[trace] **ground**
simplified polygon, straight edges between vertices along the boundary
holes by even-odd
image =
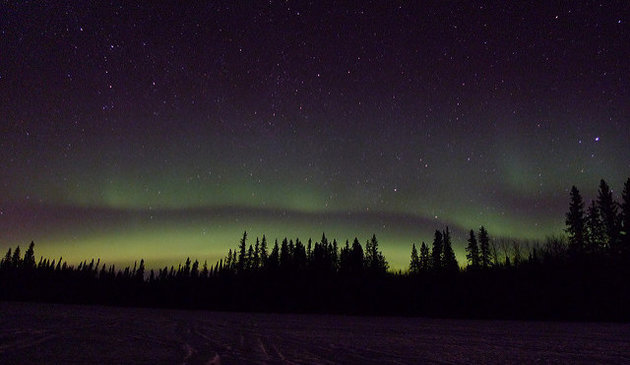
[[[630,328],[629,324],[455,320],[416,318],[234,313],[43,304],[0,302],[0,364],[85,363],[166,364],[389,364],[446,363],[630,363]]]

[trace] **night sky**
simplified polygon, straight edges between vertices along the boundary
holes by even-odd
[[[363,244],[374,232],[393,269],[407,266],[412,243],[431,242],[433,230],[450,226],[461,265],[466,231],[484,224],[492,235],[529,239],[562,233],[571,185],[577,185],[587,201],[594,197],[601,177],[611,185],[617,197],[630,171],[630,2],[519,2],[447,1],[425,2],[353,2],[353,6],[287,1],[168,2],[10,1],[0,4],[0,249],[36,242],[36,256],[62,257],[72,263],[99,257],[109,263],[128,264],[144,256],[148,267],[176,264],[189,256],[212,263],[236,245],[244,229],[253,237],[319,239],[322,232],[343,242],[358,236]]]

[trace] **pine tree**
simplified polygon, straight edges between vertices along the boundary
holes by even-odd
[[[294,265],[297,270],[300,271],[305,269],[307,264],[307,259],[306,252],[305,248],[303,244],[300,240],[296,238],[293,257]]]
[[[595,201],[591,201],[591,205],[589,207],[587,211],[586,218],[586,241],[589,251],[593,253],[598,252],[601,248],[605,246],[605,236],[604,229],[599,210],[597,206]]]
[[[470,230],[469,235],[468,243],[466,249],[467,254],[466,256],[468,260],[470,266],[475,269],[479,267],[480,263],[479,249],[475,234],[473,230]]]
[[[3,260],[2,261],[2,268],[7,269],[11,267],[12,267],[12,250],[13,249],[9,248]]]
[[[432,249],[431,254],[431,268],[434,270],[439,270],[443,267],[442,264],[443,242],[443,238],[442,233],[437,229],[435,232]]]
[[[279,251],[279,247],[277,239],[276,238],[274,245],[270,254],[267,261],[267,267],[269,271],[276,272],[279,267],[280,256]]]
[[[598,206],[601,216],[606,237],[605,238],[607,246],[612,249],[616,249],[616,245],[619,231],[619,226],[617,210],[617,205],[613,198],[611,190],[605,181],[601,179],[600,184],[598,198]]]
[[[11,265],[13,268],[17,268],[21,267],[22,260],[21,259],[21,254],[19,244],[15,249],[12,256]]]
[[[246,257],[247,257],[246,261],[247,265],[246,264],[246,269],[249,270],[253,269],[254,263],[254,250],[252,245],[250,244],[248,249]]]
[[[145,260],[141,259],[139,267],[136,269],[135,274],[135,279],[138,281],[144,281],[145,270],[145,266],[144,261]]]
[[[421,269],[420,261],[417,249],[415,243],[412,244],[411,257],[409,267],[409,272],[412,274],[417,274],[419,273]]]
[[[291,255],[289,249],[288,241],[286,237],[285,237],[282,242],[280,249],[280,258],[279,262],[280,266],[283,270],[287,270],[291,265]]]
[[[373,234],[372,238],[366,242],[365,259],[366,267],[368,271],[374,274],[382,274],[386,272],[388,265],[382,253],[379,251],[378,244],[375,234]]]
[[[258,237],[256,237],[256,239],[253,256],[252,263],[252,268],[254,269],[258,269],[260,266],[260,245]]]
[[[193,278],[198,278],[199,276],[199,264],[198,260],[195,260],[192,265],[190,273],[192,273],[189,275]],[[144,270],[143,259],[141,263],[141,264],[143,267],[143,272]]]
[[[209,274],[208,266],[207,261],[206,259],[204,262],[204,264],[200,276],[205,279],[206,278],[208,278]]]
[[[584,203],[578,189],[574,186],[572,186],[570,194],[570,203],[569,210],[566,214],[565,224],[567,225],[566,231],[569,236],[569,245],[574,252],[582,252],[585,245],[585,228],[584,207]]]
[[[239,272],[242,272],[247,266],[246,257],[247,253],[247,249],[246,244],[247,235],[246,231],[245,231],[241,240],[240,239],[237,267]]]
[[[341,250],[340,252],[339,265],[339,271],[345,273],[349,272],[350,271],[351,263],[351,251],[348,240],[346,240],[345,245]]]
[[[263,234],[261,243],[260,248],[260,264],[261,266],[265,266],[267,262],[268,258],[268,252],[266,236]]]
[[[486,268],[490,267],[491,263],[491,256],[490,241],[488,233],[484,226],[480,227],[478,238],[479,236],[480,254],[480,263],[482,268]]]
[[[350,271],[354,273],[362,273],[364,266],[364,252],[362,247],[357,237],[356,236],[352,244],[350,258]]]
[[[431,266],[430,259],[431,261],[429,249],[428,245],[423,241],[420,248],[420,270],[425,272],[429,270]]]
[[[453,250],[448,227],[447,226],[443,234],[443,260],[442,264],[444,268],[448,271],[458,271],[459,267]]]
[[[23,261],[23,267],[27,269],[34,269],[35,267],[34,245],[34,244],[33,240],[29,246],[29,247],[25,253]]]

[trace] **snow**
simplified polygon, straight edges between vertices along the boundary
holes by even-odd
[[[0,302],[0,363],[43,364],[75,363],[194,364],[403,364],[430,363],[526,363],[541,362],[564,363],[630,363],[630,328],[629,324],[455,320],[389,317],[360,317],[321,315],[229,313],[213,312]]]

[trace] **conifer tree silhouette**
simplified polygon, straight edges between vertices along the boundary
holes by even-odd
[[[413,242],[412,246],[410,262],[409,267],[409,272],[412,274],[417,274],[421,271],[421,267],[420,260],[416,246]]]
[[[274,246],[268,258],[267,266],[269,271],[272,272],[276,272],[279,268],[280,260],[280,256],[278,242],[279,241],[275,240]]]
[[[135,277],[136,281],[142,281],[144,280],[145,270],[145,266],[144,259],[141,259],[139,266],[136,270],[135,273]]]
[[[450,272],[456,271],[460,270],[453,250],[448,225],[443,232],[443,262],[442,264],[445,269]]]
[[[443,241],[443,236],[441,231],[435,230],[434,238],[431,253],[431,268],[434,270],[439,271],[442,267]]]
[[[372,274],[383,274],[387,271],[388,265],[383,255],[380,251],[378,247],[378,241],[374,233],[372,238],[366,242],[365,257],[366,269]]]
[[[35,267],[34,245],[34,243],[32,240],[29,246],[29,247],[26,252],[25,252],[23,261],[23,265],[25,269],[34,269]]]
[[[617,249],[616,245],[619,231],[619,226],[617,210],[617,205],[613,198],[610,188],[604,180],[601,180],[599,188],[597,201],[605,232],[606,245],[611,249]]]
[[[21,262],[22,264],[21,256],[20,247],[18,244],[15,249],[12,256],[11,265],[13,268],[17,268],[21,267]]]
[[[13,249],[9,248],[2,261],[2,268],[9,269],[12,265],[12,250]]]
[[[590,205],[587,211],[586,218],[586,241],[589,253],[593,253],[598,252],[605,246],[605,231],[599,210],[597,206],[596,201],[592,200]]]
[[[350,263],[349,267],[350,271],[354,274],[359,274],[363,272],[364,264],[364,254],[363,249],[357,237],[355,237],[351,247],[350,256]]]
[[[246,258],[247,252],[246,242],[247,238],[247,232],[245,231],[239,243],[238,257],[237,266],[237,271],[242,272],[247,266]]]
[[[264,266],[267,264],[268,256],[268,250],[266,236],[263,234],[260,247],[260,266]]]
[[[470,266],[475,269],[480,266],[480,257],[478,244],[476,239],[474,230],[470,230],[469,237],[466,249],[467,254],[466,256]]]
[[[429,271],[431,266],[431,262],[430,251],[428,245],[423,241],[420,248],[420,270],[424,272]]]
[[[584,207],[584,203],[579,191],[575,186],[572,186],[570,194],[570,203],[569,210],[566,214],[565,224],[568,226],[565,230],[568,234],[570,247],[574,252],[582,252],[585,245],[585,228]]]
[[[484,226],[481,226],[479,230],[479,236],[478,234],[480,249],[480,264],[482,268],[486,268],[490,267],[491,263],[491,256],[490,239],[487,231]]]

